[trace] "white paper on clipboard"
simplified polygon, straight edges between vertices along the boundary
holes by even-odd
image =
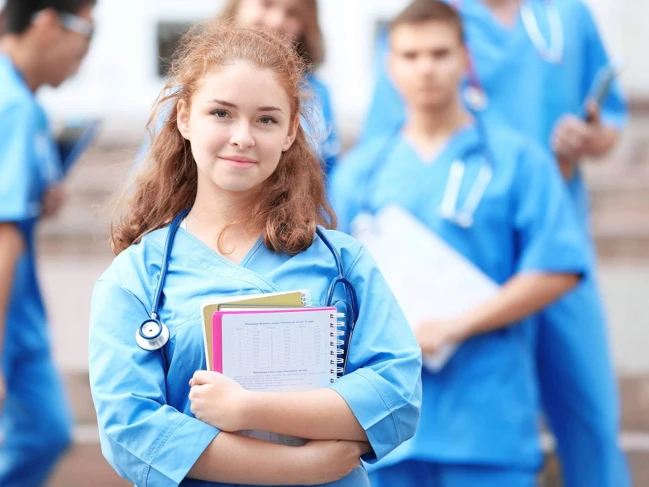
[[[354,235],[372,254],[412,327],[416,327],[425,320],[439,320],[451,318],[499,294],[498,284],[408,212],[398,205],[388,205],[381,210],[373,217],[364,214],[354,222]],[[424,365],[433,372],[438,371],[444,366],[457,348],[457,344],[446,344],[437,353],[424,357]]]

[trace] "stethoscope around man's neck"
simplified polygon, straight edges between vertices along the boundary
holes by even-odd
[[[488,143],[487,130],[480,114],[473,110],[475,127],[478,134],[477,141],[461,151],[459,156],[452,161],[450,165],[448,179],[438,211],[440,217],[462,228],[470,228],[474,222],[474,215],[492,179],[495,166],[495,161]],[[353,224],[354,230],[362,233],[370,223],[374,209],[370,199],[376,194],[381,172],[389,161],[398,139],[404,128],[400,125],[393,134],[386,136],[372,159],[361,196],[362,200],[360,216]],[[476,177],[461,206],[457,206],[466,170],[467,162],[472,156],[477,156],[483,161]],[[461,135],[456,132],[456,136]]]

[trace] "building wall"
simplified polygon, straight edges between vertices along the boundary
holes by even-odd
[[[157,24],[162,21],[189,22],[206,18],[218,12],[224,3],[220,0],[101,0],[96,11],[98,30],[90,55],[76,78],[68,82],[58,90],[44,89],[40,95],[56,120],[74,117],[98,116],[104,119],[104,136],[114,141],[132,142],[142,137],[149,110],[163,83],[157,72]],[[409,0],[320,0],[321,21],[327,44],[327,62],[321,67],[321,75],[330,86],[337,117],[343,132],[354,135],[357,131],[371,94],[373,66],[372,48],[377,22],[387,19],[405,5]],[[630,96],[634,98],[649,99],[649,73],[645,51],[649,38],[646,32],[649,4],[648,0],[587,0],[594,11],[613,56],[624,61],[623,82]]]

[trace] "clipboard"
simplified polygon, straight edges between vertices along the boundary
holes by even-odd
[[[364,224],[353,234],[372,254],[413,329],[426,320],[442,320],[452,318],[496,296],[500,291],[500,286],[480,269],[399,205],[388,205],[379,211],[370,222],[364,217]],[[434,373],[441,370],[457,348],[458,344],[448,342],[435,354],[424,356],[424,366]]]

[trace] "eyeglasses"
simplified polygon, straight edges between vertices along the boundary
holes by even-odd
[[[85,37],[90,41],[94,35],[95,29],[94,25],[91,21],[70,13],[61,12],[57,14],[63,28],[70,31],[75,32]]]

